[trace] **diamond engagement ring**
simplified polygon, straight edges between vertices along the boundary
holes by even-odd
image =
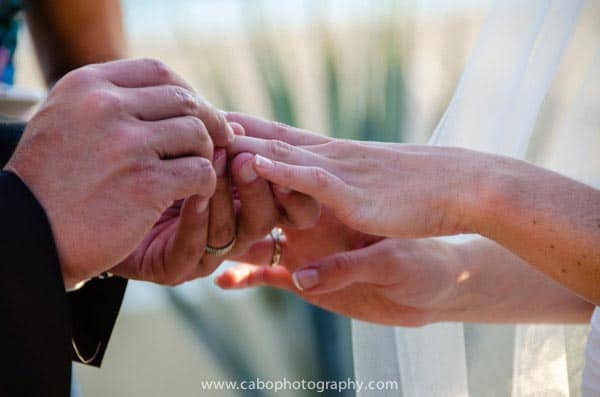
[[[270,233],[270,237],[272,238],[273,242],[273,252],[270,264],[271,267],[279,265],[281,259],[282,253],[282,242],[285,236],[282,228],[277,227],[273,229]]]

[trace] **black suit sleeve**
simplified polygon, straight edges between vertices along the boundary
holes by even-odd
[[[70,358],[83,358],[86,363],[99,366],[115,322],[126,286],[126,280],[119,278],[92,281],[80,290],[69,294],[65,293],[59,262],[50,226],[42,207],[19,178],[9,172],[0,172],[0,312],[3,318],[0,334],[0,350],[2,354],[0,369],[0,395],[41,396],[67,396],[70,388]],[[23,129],[23,125],[11,124],[0,124],[0,166],[7,161],[17,144]]]
[[[0,214],[1,218],[0,237],[0,310],[3,319],[0,334],[1,367],[0,380],[0,396],[68,396],[70,380],[70,314],[52,234],[44,212],[36,200],[19,178],[10,173],[0,172]]]

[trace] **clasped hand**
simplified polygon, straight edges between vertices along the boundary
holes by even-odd
[[[384,253],[403,242],[378,238],[407,234],[443,234],[462,227],[458,219],[444,216],[449,196],[433,192],[416,200],[420,181],[412,177],[411,168],[445,179],[435,167],[420,169],[419,154],[407,147],[401,160],[396,152],[373,144],[355,145],[241,115],[226,115],[199,97],[183,80],[160,62],[149,60],[128,60],[88,66],[70,73],[58,82],[41,108],[28,125],[22,139],[5,169],[18,175],[44,207],[52,230],[66,288],[106,271],[125,277],[173,285],[212,273],[225,258],[250,263],[226,272],[216,282],[225,289],[268,284],[297,291],[342,292],[306,298],[314,303],[359,318],[381,322],[394,319],[367,303],[382,301],[381,308],[392,298],[404,303],[396,308],[400,317],[413,312],[412,324],[428,321],[419,304],[430,305],[432,293],[442,300],[448,293],[453,270],[439,271],[432,259],[430,268],[409,266],[393,273],[392,260],[400,251]],[[274,226],[284,227],[288,238],[283,241],[282,266],[269,267],[275,245],[266,235]],[[408,296],[379,292],[397,284],[399,279],[419,282],[420,290]],[[292,277],[290,272],[321,258],[331,266],[322,266],[319,280],[310,266]],[[388,182],[378,179],[379,168],[400,160],[403,166],[394,174],[387,174]],[[391,181],[400,181],[408,194],[402,201],[386,188]],[[362,266],[346,266],[342,258],[355,258],[346,252],[364,250]],[[226,247],[235,239],[233,249],[224,256],[207,256],[206,247]],[[381,257],[379,272],[368,268],[371,253]],[[352,284],[369,281],[371,287],[355,289]],[[417,246],[437,257],[430,244]]]
[[[18,175],[44,208],[52,230],[66,288],[106,271],[125,277],[172,285],[211,273],[226,257],[205,256],[205,246],[220,247],[226,245],[236,236],[236,245],[226,258],[234,258],[261,239],[277,224],[295,227],[308,226],[317,220],[319,207],[316,201],[300,193],[281,196],[254,172],[251,155],[241,154],[228,162],[225,150],[243,130],[240,125],[226,122],[225,115],[201,98],[178,76],[162,63],[152,60],[127,60],[87,66],[70,73],[58,82],[39,111],[28,124],[22,139],[5,169]]]
[[[44,207],[53,235],[66,288],[107,271],[128,278],[173,285],[212,273],[225,258],[245,263],[226,271],[215,280],[224,289],[268,285],[287,289],[322,307],[367,321],[399,325],[418,325],[436,321],[497,320],[499,315],[489,307],[540,307],[532,299],[522,296],[524,289],[511,293],[515,305],[498,304],[488,286],[501,290],[527,280],[543,299],[559,299],[558,305],[574,300],[565,290],[542,279],[518,257],[526,257],[541,270],[596,300],[597,291],[586,276],[596,263],[574,258],[580,272],[556,274],[556,266],[544,252],[548,232],[557,228],[537,228],[538,223],[504,222],[497,209],[503,207],[503,182],[521,174],[528,183],[551,182],[565,191],[576,189],[584,200],[575,210],[595,201],[597,191],[517,161],[462,149],[338,140],[244,115],[222,113],[197,95],[186,83],[163,64],[152,60],[128,60],[88,66],[74,71],[58,82],[29,124],[5,171],[15,173]],[[425,238],[466,232],[479,233],[511,249],[481,238],[472,244],[454,245]],[[274,258],[274,241],[266,236],[275,225],[286,229],[278,266],[267,266]],[[581,245],[577,250],[566,250],[562,254],[593,251],[594,243],[567,240],[564,246]],[[535,248],[511,237],[521,234],[537,238]],[[533,209],[534,216],[546,223],[561,219]],[[480,271],[492,257],[504,288],[492,271]]]

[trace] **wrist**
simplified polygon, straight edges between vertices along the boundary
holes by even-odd
[[[492,227],[510,214],[510,206],[514,205],[515,199],[518,195],[518,179],[514,171],[517,160],[507,157],[488,154],[481,154],[480,158],[473,164],[469,165],[470,170],[467,174],[464,185],[460,186],[461,192],[457,194],[458,200],[456,207],[461,221],[462,233],[470,233],[479,234],[489,238]]]
[[[481,296],[474,288],[478,282],[480,271],[474,266],[474,262],[469,248],[470,242],[463,243],[448,243],[448,250],[445,252],[451,251],[451,255],[445,255],[446,260],[445,263],[449,277],[449,284],[447,289],[446,298],[433,317],[433,322],[463,322],[472,317],[471,313],[478,311],[481,305]]]

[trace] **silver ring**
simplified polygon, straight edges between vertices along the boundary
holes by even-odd
[[[207,255],[217,257],[226,255],[230,252],[231,252],[235,245],[237,240],[236,236],[234,236],[231,241],[227,244],[225,246],[216,248],[211,246],[207,244],[205,247],[205,251]]]
[[[278,266],[281,260],[282,252],[282,241],[285,236],[284,232],[282,228],[276,227],[270,232],[270,236],[273,241],[273,252],[270,264],[271,267]]]

